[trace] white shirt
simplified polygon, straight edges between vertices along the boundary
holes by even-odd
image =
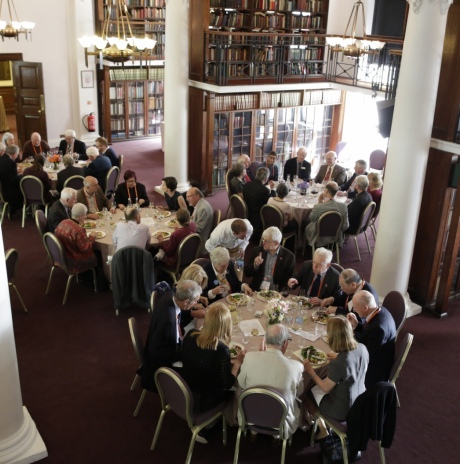
[[[247,227],[247,234],[244,240],[237,238],[231,228],[232,223],[236,219],[229,219],[221,222],[212,232],[209,238],[205,243],[205,247],[208,252],[210,252],[215,248],[219,246],[229,249],[232,249],[238,247],[244,251],[249,244],[249,240],[253,232],[253,228],[250,222],[246,218],[244,221]]]
[[[148,226],[144,224],[138,224],[134,221],[126,222],[119,222],[117,225],[112,237],[113,244],[117,246],[117,250],[129,246],[137,246],[142,248],[146,248],[147,244],[150,243],[150,235]]]

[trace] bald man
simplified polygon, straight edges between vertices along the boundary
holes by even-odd
[[[34,158],[39,153],[45,154],[51,151],[49,146],[46,141],[42,140],[41,136],[38,132],[34,132],[31,136],[30,140],[25,143],[22,152],[22,161],[30,157]]]

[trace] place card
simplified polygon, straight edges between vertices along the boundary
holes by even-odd
[[[149,226],[153,226],[155,223],[154,224],[154,219],[151,217],[142,217],[141,220],[141,224],[145,224]]]
[[[239,325],[241,330],[246,337],[252,336],[252,330],[255,329],[258,331],[257,336],[264,335],[265,335],[265,331],[260,323],[260,321],[256,319],[250,319],[252,320],[247,320],[241,321]]]
[[[303,338],[313,342],[319,339],[321,337],[318,335],[316,335],[309,332],[307,332],[303,330],[299,330],[295,331],[291,328],[289,328],[288,331]]]

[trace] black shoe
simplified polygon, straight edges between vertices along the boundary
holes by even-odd
[[[353,456],[351,454],[349,457],[349,462],[352,463],[357,461],[361,459],[362,456],[361,451],[356,452]]]

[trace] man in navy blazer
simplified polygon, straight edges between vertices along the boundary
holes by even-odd
[[[48,231],[54,233],[55,229],[63,220],[71,218],[71,210],[73,206],[77,201],[77,190],[70,188],[64,188],[61,193],[60,199],[53,204],[48,213]]]
[[[308,182],[310,180],[311,168],[311,164],[307,161],[305,159],[307,155],[307,148],[302,146],[298,148],[297,154],[295,158],[291,158],[287,160],[284,167],[283,177],[286,182],[289,174],[290,178],[290,182],[293,182],[294,176],[298,175],[298,178]]]
[[[363,320],[363,322],[358,321],[356,315],[352,313],[347,314],[347,318],[351,323],[354,330],[356,340],[365,345],[369,353],[369,363],[366,375],[365,384],[367,390],[379,381],[388,381],[391,369],[394,362],[396,329],[394,319],[387,309],[383,307],[379,308],[370,292],[364,290],[355,294],[353,298],[353,305],[356,311]]]
[[[96,147],[91,147],[87,149],[87,154],[90,162],[83,170],[83,174],[85,177],[90,176],[95,177],[98,181],[98,183],[104,192],[106,185],[106,178],[108,171],[113,167],[109,159],[109,158],[100,155]]]
[[[332,298],[341,295],[341,291],[339,283],[339,272],[330,265],[333,255],[332,251],[325,248],[319,248],[315,250],[312,261],[309,260],[304,262],[300,271],[294,275],[294,277],[289,279],[288,286],[293,289],[297,288],[300,284],[301,289],[305,289],[306,296],[311,298],[310,302],[314,305],[322,305],[325,299]],[[316,292],[313,283],[319,274],[321,278],[319,285]]]
[[[367,162],[364,160],[356,160],[354,168],[354,172],[350,179],[340,186],[340,191],[336,194],[339,196],[346,196],[352,200],[357,194],[357,192],[353,185],[356,177],[360,175],[367,175],[368,173],[366,172],[367,168]]]
[[[369,183],[367,176],[361,175],[356,177],[355,184],[357,192],[356,196],[350,204],[348,204],[348,210],[349,228],[343,232],[345,235],[349,235],[358,233],[361,217],[365,209],[372,201],[372,197],[367,191]]]
[[[119,166],[119,158],[113,149],[109,147],[109,145],[107,139],[103,137],[98,137],[95,141],[95,145],[96,147],[99,151],[100,155],[107,157],[111,162],[112,166]]]
[[[262,246],[255,247],[252,252],[251,258],[245,266],[244,271],[246,277],[252,277],[250,285],[252,289],[257,291],[261,288],[262,282],[269,289],[273,289],[273,285],[278,285],[280,290],[287,285],[288,279],[294,272],[295,262],[295,258],[294,254],[285,248],[281,247],[282,235],[281,231],[276,227],[269,227],[263,232],[262,237],[263,242]]]
[[[183,335],[180,326],[181,311],[188,311],[196,304],[201,293],[201,287],[194,281],[186,280],[181,282],[177,285],[175,293],[171,291],[164,294],[157,302],[150,323],[145,347],[144,358],[144,363],[137,372],[141,377],[141,386],[145,389],[156,391],[154,379],[154,375],[157,369],[161,367],[172,367],[173,364],[181,359],[181,347]]]

